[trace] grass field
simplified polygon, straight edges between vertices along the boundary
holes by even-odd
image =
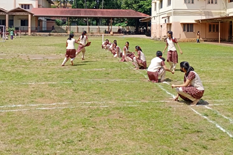
[[[72,67],[68,61],[64,67],[60,66],[64,58],[66,37],[24,37],[0,43],[0,63],[1,67],[0,80],[0,121],[1,125],[0,140],[0,154],[55,154],[59,155],[74,154],[86,155],[93,154],[128,154],[136,155],[175,154],[179,155],[186,154],[220,154],[233,154],[233,109],[232,100],[233,92],[232,55],[233,47],[201,43],[179,43],[184,54],[179,56],[179,61],[188,61],[202,79],[205,89],[205,93],[203,99],[209,102],[209,106],[201,106],[191,107],[181,102],[173,102],[171,94],[176,95],[176,91],[170,87],[172,83],[183,83],[183,74],[177,70],[173,76],[170,72],[166,75],[170,84],[154,84],[147,81],[146,77],[146,70],[135,71],[131,63],[123,63],[101,48],[102,37],[88,37],[93,44],[87,48],[86,60],[82,62],[80,54],[76,59]],[[109,37],[110,41],[117,39],[119,47],[123,48],[125,42],[129,40],[131,52],[137,44],[142,47],[149,65],[157,50],[164,50],[165,42],[158,42],[148,39],[121,37]]]

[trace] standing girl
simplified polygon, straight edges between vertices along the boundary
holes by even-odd
[[[173,75],[174,73],[174,72],[166,68],[165,64],[165,60],[162,56],[162,52],[161,51],[157,51],[156,56],[158,57],[153,58],[151,61],[151,63],[147,70],[147,73],[150,81],[158,83],[157,82],[159,81],[159,77],[161,77],[160,82],[163,82],[165,79],[166,71],[168,71],[172,73]]]
[[[134,65],[136,69],[146,69],[147,67],[146,61],[144,53],[143,53],[141,48],[138,46],[137,47],[136,45],[135,50],[137,53],[133,59],[133,65]]]
[[[80,36],[78,40],[79,44],[78,48],[76,52],[76,56],[77,55],[82,52],[82,60],[86,60],[84,58],[86,50],[85,48],[88,41],[88,37],[86,36],[87,32],[85,31],[84,30],[81,36]]]
[[[75,59],[76,55],[75,45],[74,44],[79,42],[73,38],[75,36],[72,34],[70,34],[69,37],[66,42],[66,53],[65,58],[62,64],[62,66],[64,66],[66,62],[67,62],[70,57],[71,59],[71,63],[73,66],[73,60]]]
[[[178,62],[178,56],[177,51],[175,45],[175,43],[178,47],[181,54],[183,54],[182,50],[181,50],[179,45],[176,39],[174,38],[173,37],[173,33],[172,31],[168,31],[167,34],[168,38],[166,40],[165,38],[166,44],[165,48],[163,52],[164,54],[164,52],[168,47],[167,59],[167,63],[168,61],[171,67],[170,66],[170,70],[175,71],[176,65]]]
[[[198,30],[197,35],[197,43],[200,43],[200,32]]]
[[[202,84],[202,82],[199,76],[194,70],[194,68],[190,66],[188,62],[185,61],[180,63],[180,70],[185,73],[184,78],[184,83],[180,85],[172,85],[172,88],[176,88],[178,95],[176,96],[175,101],[177,101],[179,97],[186,101],[192,101],[191,105],[196,105],[198,102],[202,97],[204,93],[204,88]]]

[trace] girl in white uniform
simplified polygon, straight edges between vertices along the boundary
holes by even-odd
[[[136,45],[135,50],[137,53],[133,59],[133,65],[134,65],[136,69],[147,69],[147,65],[146,60],[144,53],[143,53],[141,48],[138,46],[137,47]]]
[[[86,36],[87,32],[85,31],[84,30],[81,36],[80,36],[78,40],[79,44],[78,48],[76,52],[76,56],[77,55],[82,52],[82,60],[86,60],[84,58],[86,50],[85,48],[88,41],[88,37]]]
[[[111,44],[107,38],[102,44],[102,49],[105,49],[106,50],[110,48]]]
[[[176,90],[178,94],[175,99],[175,101],[178,101],[179,96],[180,97],[184,100],[186,101],[190,101],[192,102],[191,105],[196,105],[202,97],[204,93],[204,88],[201,80],[199,76],[194,70],[194,68],[190,66],[188,62],[185,61],[180,63],[180,68],[181,72],[185,72],[184,79],[184,83],[179,85],[172,85],[172,88],[176,88]]]
[[[75,59],[76,55],[75,45],[74,44],[79,42],[73,38],[74,36],[75,35],[71,34],[70,35],[66,42],[66,51],[65,58],[62,64],[62,66],[64,66],[66,62],[67,62],[70,57],[71,59],[71,63],[73,66],[73,60]]]
[[[173,38],[173,33],[172,31],[168,31],[167,36],[169,37],[165,39],[166,43],[165,50],[164,48],[163,54],[164,52],[168,47],[167,59],[167,63],[168,61],[171,67],[169,68],[173,71],[175,71],[176,65],[178,62],[178,56],[177,51],[175,45],[175,43],[178,47],[181,54],[183,54],[183,52],[181,50],[176,38]]]
[[[135,57],[133,53],[129,51],[129,42],[126,42],[124,48],[123,47],[122,57],[121,61],[123,62],[128,61],[132,61],[134,57]]]
[[[173,75],[174,73],[174,71],[172,71],[166,68],[165,64],[165,60],[162,56],[162,52],[161,51],[157,51],[156,56],[158,57],[156,57],[151,60],[151,63],[147,70],[147,73],[150,81],[158,83],[157,82],[159,81],[159,77],[161,77],[160,82],[163,82],[165,79],[166,71],[168,71],[172,73]]]

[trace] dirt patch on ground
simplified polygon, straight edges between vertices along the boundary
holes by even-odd
[[[64,58],[64,55],[41,55],[37,54],[39,55],[33,54],[29,54],[31,55],[27,54],[23,55],[23,54],[10,55],[4,54],[0,54],[0,59],[8,59],[17,58],[27,60],[49,60],[47,59],[51,60]]]

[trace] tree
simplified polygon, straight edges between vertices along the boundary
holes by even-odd
[[[67,4],[70,3],[68,4],[73,4],[74,2],[74,0],[53,0],[56,4],[57,2],[57,7],[62,8],[67,8]]]

